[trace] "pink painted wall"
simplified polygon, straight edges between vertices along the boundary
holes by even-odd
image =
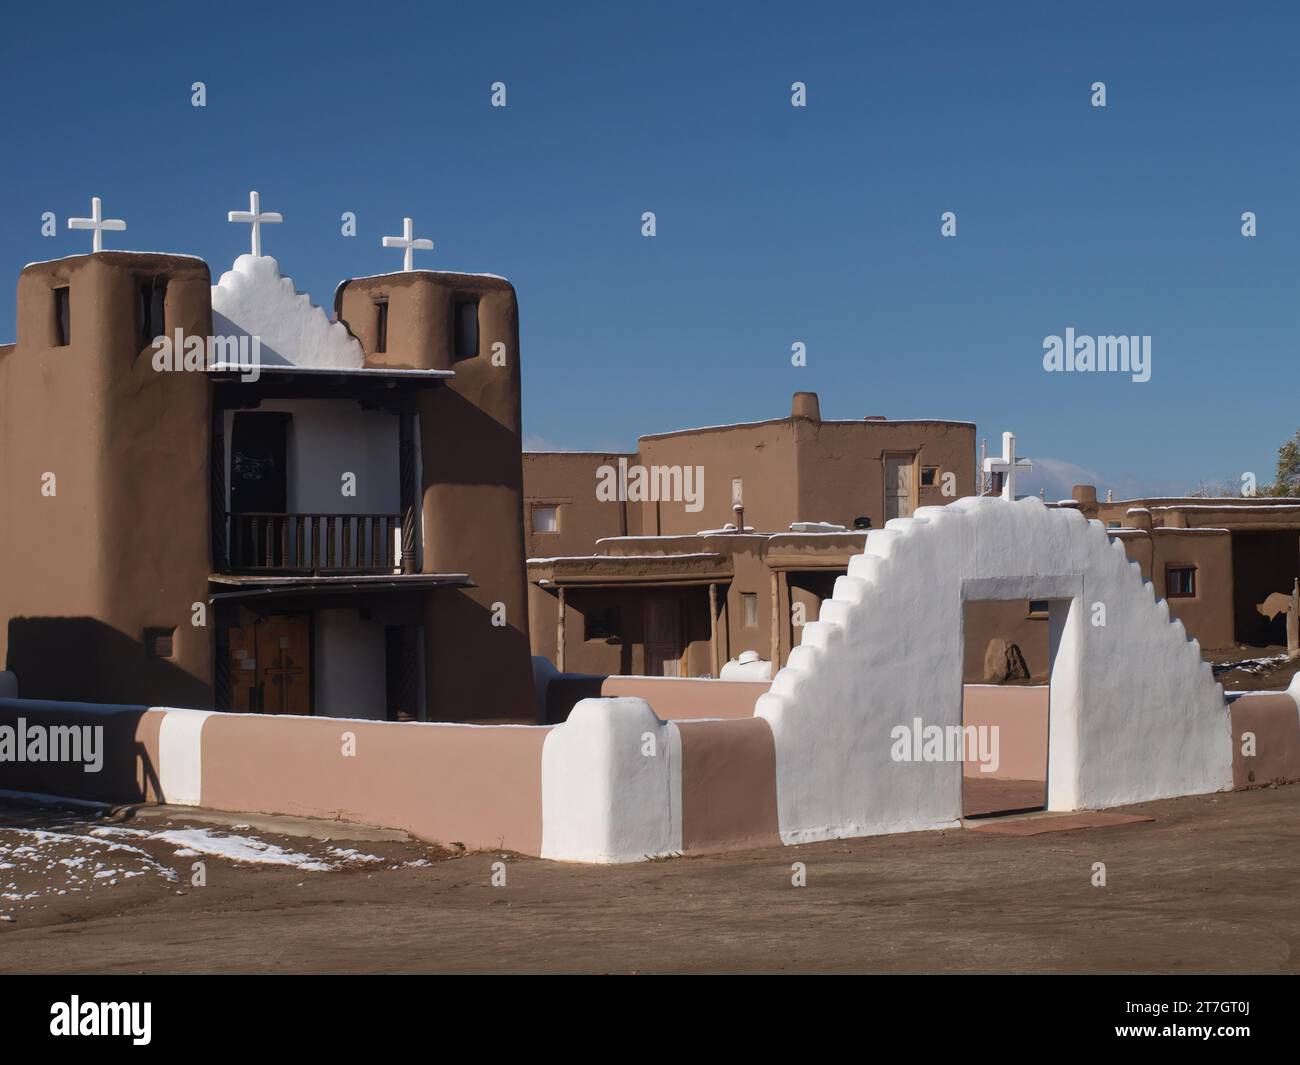
[[[1264,786],[1271,783],[1300,780],[1300,717],[1295,700],[1285,693],[1253,693],[1236,698],[1230,705],[1231,728],[1233,740],[1233,782],[1236,789]],[[1255,754],[1249,757],[1243,753],[1244,735],[1253,732]]]
[[[1011,780],[1046,780],[1048,741],[1048,686],[994,686],[969,684],[964,687],[963,720],[964,725],[998,726],[1000,763],[996,772],[982,773],[978,763],[964,763],[963,774],[968,777]]]
[[[530,854],[540,853],[542,829],[541,748],[550,728],[535,726],[480,726],[381,722],[280,716],[216,714],[203,727],[201,805],[228,811],[278,813],[345,820],[403,829],[425,839],[463,844],[470,849],[504,848]],[[345,756],[346,732],[354,734],[356,756]]]

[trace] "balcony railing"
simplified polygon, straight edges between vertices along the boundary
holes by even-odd
[[[360,573],[395,573],[401,570],[401,519],[399,514],[319,514],[227,512],[228,530],[228,570],[234,573],[242,572],[322,575]]]

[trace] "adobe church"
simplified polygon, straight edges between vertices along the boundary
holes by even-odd
[[[93,229],[94,251],[24,267],[18,283],[16,343],[0,346],[0,661],[28,698],[406,720],[518,721],[534,719],[523,558],[518,315],[514,288],[499,277],[412,269],[411,252],[432,245],[407,233],[383,242],[404,252],[405,270],[340,283],[332,321],[261,253],[261,227],[281,217],[261,210],[254,193],[249,211],[231,212],[230,220],[252,225],[252,249],[213,285],[207,264],[191,256],[102,250],[102,233],[125,227],[99,209],[70,227]],[[257,338],[258,368],[209,359],[199,371],[155,366],[156,338]]]

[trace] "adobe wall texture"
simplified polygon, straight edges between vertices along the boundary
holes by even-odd
[[[423,392],[418,399],[422,472],[423,572],[468,573],[477,586],[426,598],[427,703],[438,720],[534,720],[524,559],[521,412],[517,300],[511,283],[495,277],[414,270],[343,282],[336,293],[336,312],[363,345],[366,366],[455,370],[445,387]],[[459,300],[478,301],[479,354],[469,358],[454,358],[453,309]],[[387,350],[377,352],[377,299],[388,299]],[[493,364],[493,347],[504,343],[504,365]],[[498,603],[504,608],[505,625],[492,624]]]
[[[28,266],[18,280],[18,342],[0,357],[0,523],[0,661],[19,675],[24,694],[36,698],[212,705],[212,629],[191,625],[192,604],[206,602],[210,552],[208,522],[209,385],[203,373],[154,371],[150,343],[139,335],[138,285],[148,279],[166,280],[165,328],[203,337],[211,332],[208,268],[191,257],[108,252]],[[174,630],[174,653],[171,659],[146,659],[143,641],[146,626]],[[69,286],[71,343],[58,347],[53,289]],[[54,474],[54,495],[42,494],[42,477]]]

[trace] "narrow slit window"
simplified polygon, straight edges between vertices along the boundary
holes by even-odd
[[[152,345],[155,338],[165,335],[165,307],[166,281],[159,279],[149,279],[139,285],[139,295],[138,320],[140,324],[140,343],[142,347]]]
[[[70,288],[66,286],[54,288],[54,307],[56,331],[56,346],[66,346],[70,344]]]
[[[478,356],[479,350],[478,301],[464,300],[456,303],[454,309],[454,356],[458,361]]]
[[[757,627],[758,621],[758,598],[757,593],[742,593],[744,624],[747,628]]]
[[[376,321],[376,328],[375,353],[381,353],[386,352],[387,348],[388,318],[389,305],[387,299],[380,299],[375,301]]]

